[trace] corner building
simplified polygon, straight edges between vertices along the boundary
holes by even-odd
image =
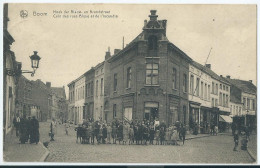
[[[150,18],[149,22],[145,20],[143,30],[131,43],[121,50],[115,50],[115,54],[108,59],[108,65],[110,70],[107,83],[111,84],[109,86],[104,88],[109,90],[104,93],[109,93],[109,97],[105,101],[105,107],[108,103],[107,118],[108,123],[115,118],[121,119],[125,118],[129,120],[141,120],[146,119],[152,121],[157,117],[159,118],[160,122],[165,121],[167,125],[172,124],[178,121],[188,124],[189,118],[188,86],[189,80],[189,64],[192,60],[182,51],[168,40],[166,34],[166,30],[167,20],[157,20],[156,10],[151,10]]]

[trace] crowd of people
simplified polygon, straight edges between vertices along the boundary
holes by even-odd
[[[19,118],[21,117],[17,116],[13,118],[13,122],[16,132],[16,136],[19,137],[19,140],[21,144],[25,144],[27,142],[31,144],[34,143],[38,144],[39,140],[39,123],[35,116],[26,118],[26,117]]]
[[[159,124],[158,118],[153,122],[151,122],[144,120],[140,122],[136,122],[124,120],[118,120],[116,119],[112,122],[107,124],[100,121],[87,121],[82,123],[84,124],[79,124],[75,129],[77,132],[77,142],[79,141],[83,144],[94,144],[95,142],[98,144],[117,144],[117,142],[124,145],[128,144],[130,145],[134,144],[139,145],[179,145],[178,140],[181,139],[184,145],[186,131],[185,127],[181,122],[177,122],[173,125],[167,127],[164,121]],[[65,131],[67,129],[65,125]]]

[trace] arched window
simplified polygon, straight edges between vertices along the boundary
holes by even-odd
[[[149,50],[157,50],[157,37],[153,35],[151,36],[149,36],[148,41]]]

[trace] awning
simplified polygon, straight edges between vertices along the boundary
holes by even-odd
[[[220,115],[219,120],[220,121],[230,123],[232,123],[232,118],[230,116],[224,115]]]

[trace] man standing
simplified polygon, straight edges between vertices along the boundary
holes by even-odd
[[[184,127],[182,123],[181,126],[181,133],[183,144],[184,145],[185,140],[186,130],[185,125]]]
[[[234,139],[235,145],[233,151],[237,151],[237,149],[239,141],[239,137],[238,133],[239,135],[237,128],[234,133]]]
[[[38,144],[39,140],[39,123],[37,119],[36,120],[35,116],[33,116],[31,122],[30,121],[31,125],[31,130],[30,139],[30,143],[34,143]]]

